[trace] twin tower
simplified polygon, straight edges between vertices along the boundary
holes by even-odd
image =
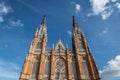
[[[67,48],[65,48],[61,40],[59,40],[56,46],[51,49],[53,50],[48,50],[47,47],[47,36],[46,21],[46,17],[44,17],[40,26],[38,27],[33,40],[30,46],[30,49],[27,56],[26,57],[24,64],[22,68],[21,74],[19,80],[100,80],[99,72],[96,65],[95,61],[92,55],[88,45],[85,37],[83,33],[80,29],[75,19],[75,17],[73,17],[73,21],[72,38],[72,50],[70,50]]]

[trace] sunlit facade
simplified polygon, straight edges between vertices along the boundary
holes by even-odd
[[[88,45],[85,37],[83,33],[80,29],[74,17],[73,18],[72,38],[72,50],[69,50],[67,46],[65,47],[61,40],[59,39],[56,46],[54,47],[50,50],[47,49],[47,34],[46,21],[46,17],[44,17],[43,20],[40,25],[36,31],[34,38],[30,46],[30,48],[27,56],[26,57],[21,73],[19,80],[100,80],[100,78],[98,70],[94,59]]]

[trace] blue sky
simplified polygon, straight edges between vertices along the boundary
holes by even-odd
[[[76,18],[79,25],[81,29],[84,33],[86,37],[94,57],[101,74],[102,80],[120,80],[120,44],[120,36],[119,38],[120,30],[120,0],[0,0],[0,56],[0,80],[17,80],[21,71],[22,66],[24,62],[26,55],[29,49],[30,44],[32,40],[37,27],[39,26],[44,15],[48,16],[47,17],[48,40],[48,49],[51,49],[53,43],[54,44],[56,45],[57,40],[58,42],[59,36],[64,44],[64,45],[68,44],[70,49],[72,49],[71,46],[71,41],[72,19],[73,14]]]

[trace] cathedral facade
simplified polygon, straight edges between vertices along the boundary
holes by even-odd
[[[50,50],[47,49],[47,34],[46,21],[46,17],[44,17],[40,25],[37,29],[33,40],[30,46],[30,48],[25,60],[25,61],[22,68],[21,74],[19,80],[100,80],[99,72],[97,68],[96,64],[89,47],[87,43],[86,39],[83,33],[80,29],[73,15],[73,20],[72,37],[72,50],[69,50],[67,46],[65,49],[64,45],[61,40],[58,40],[58,41],[57,45]]]

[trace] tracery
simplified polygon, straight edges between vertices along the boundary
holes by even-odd
[[[60,59],[56,62],[55,69],[55,80],[67,80],[66,65],[66,64],[64,60]]]

